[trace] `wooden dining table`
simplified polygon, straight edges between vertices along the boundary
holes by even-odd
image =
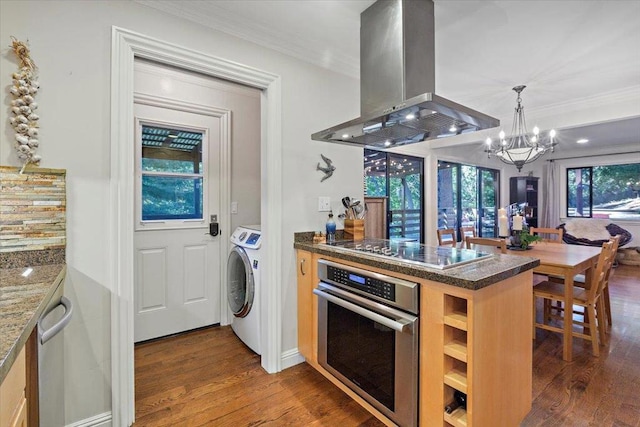
[[[523,256],[536,258],[540,260],[540,265],[534,269],[534,273],[548,275],[563,276],[565,285],[564,294],[564,306],[570,308],[573,304],[574,278],[575,274],[585,274],[586,284],[591,280],[591,276],[601,251],[600,247],[585,246],[543,242],[535,242],[526,250],[507,250],[507,255]],[[572,358],[572,334],[573,322],[564,320],[563,330],[563,360],[570,362]],[[487,251],[487,247],[483,246],[477,250]],[[499,253],[499,249],[495,247],[495,252]]]

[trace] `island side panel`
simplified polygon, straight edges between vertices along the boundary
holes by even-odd
[[[475,427],[503,425],[519,425],[531,408],[532,392],[532,292],[533,274],[530,270],[475,292],[470,309],[469,357],[473,362],[469,363],[468,370],[470,392],[468,415]]]

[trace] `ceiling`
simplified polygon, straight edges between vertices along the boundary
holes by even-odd
[[[504,128],[510,128],[516,95],[510,88],[520,84],[528,85],[522,96],[527,117],[541,115],[546,111],[579,109],[581,105],[597,103],[599,99],[629,99],[640,104],[640,33],[640,2],[633,0],[605,1],[587,0],[435,0],[436,94],[500,119]],[[360,13],[375,1],[371,0],[227,0],[206,1],[185,0],[134,0],[134,1],[233,35],[332,70],[357,78],[359,74],[359,39]],[[564,137],[588,138],[592,143],[606,139],[608,146],[640,141],[640,105],[621,123],[600,123],[562,132]],[[563,150],[583,148],[577,144],[572,144]]]

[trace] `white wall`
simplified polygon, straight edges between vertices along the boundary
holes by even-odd
[[[68,424],[110,411],[110,294],[117,285],[108,281],[111,264],[107,224],[111,224],[109,192],[110,152],[110,46],[112,24],[197,51],[227,59],[280,75],[282,83],[283,208],[282,229],[283,252],[280,256],[283,275],[283,353],[296,348],[296,295],[293,232],[321,229],[326,215],[317,212],[317,196],[330,196],[335,210],[344,195],[362,197],[362,149],[310,141],[311,133],[357,116],[359,111],[359,85],[357,81],[294,59],[245,41],[199,26],[128,1],[0,1],[0,43],[6,52],[12,36],[29,41],[33,59],[39,67],[41,88],[36,98],[40,105],[42,167],[67,168],[68,202],[67,292],[78,308],[74,322],[65,336],[68,353],[74,353],[68,364],[74,386],[66,390]],[[13,133],[7,121],[9,111],[6,107],[1,113],[0,165],[19,165],[13,150]],[[11,74],[17,67],[13,54],[4,52],[0,60],[0,86],[6,88],[11,85]],[[314,171],[321,153],[334,160],[337,169],[331,179],[320,184],[321,172]],[[4,105],[9,106],[9,96],[5,94]]]

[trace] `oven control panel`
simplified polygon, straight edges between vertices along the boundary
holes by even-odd
[[[372,295],[380,297],[390,301],[395,301],[395,288],[393,284],[384,281],[376,278],[370,277],[332,266],[327,266],[327,278],[334,283],[355,288]]]
[[[322,281],[335,285],[352,292],[372,298],[386,304],[417,314],[419,305],[419,284],[382,274],[326,260],[320,259],[318,263],[318,278]]]

